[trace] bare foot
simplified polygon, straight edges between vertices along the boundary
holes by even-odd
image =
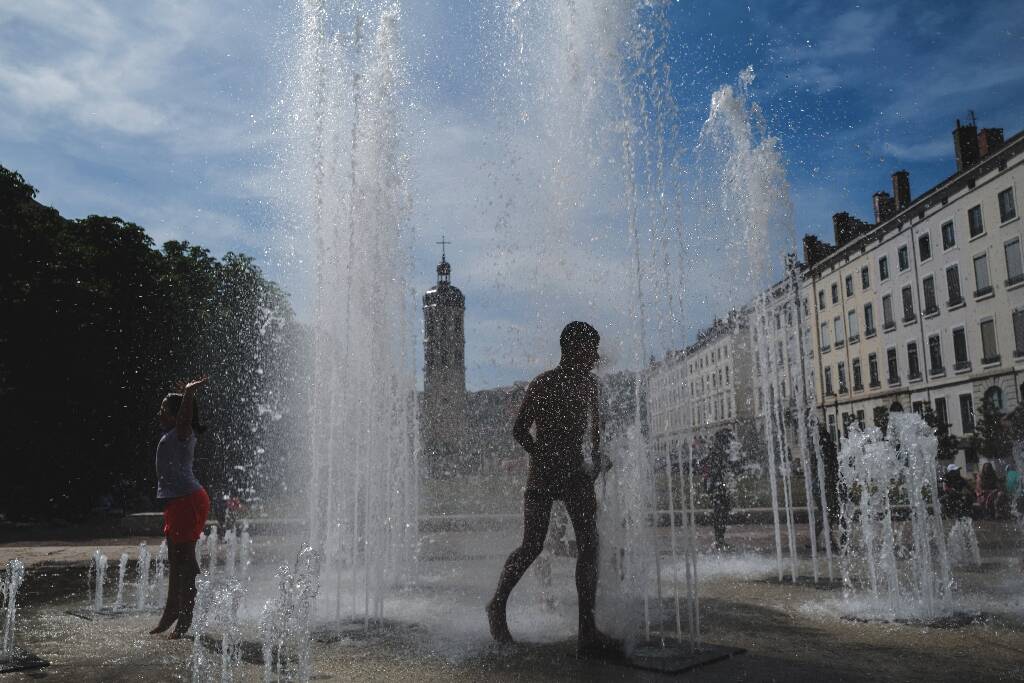
[[[514,641],[510,633],[507,625],[506,614],[504,605],[498,605],[493,599],[486,605],[486,612],[491,636],[496,642],[504,644],[512,644]]]
[[[154,635],[162,633],[172,626],[176,620],[176,618],[168,620],[161,620],[156,627],[149,631],[149,635]]]

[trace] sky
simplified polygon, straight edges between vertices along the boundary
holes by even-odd
[[[447,235],[454,282],[466,293],[467,384],[474,389],[523,380],[552,360],[556,321],[591,315],[609,339],[612,362],[628,365],[626,344],[611,341],[629,336],[630,270],[628,242],[608,196],[621,193],[608,174],[620,165],[611,146],[590,143],[576,124],[616,121],[610,91],[565,92],[573,69],[601,71],[608,53],[598,34],[620,35],[628,13],[582,11],[571,39],[580,63],[559,63],[558,48],[566,38],[550,21],[558,2],[507,3],[525,14],[523,45],[494,38],[508,28],[508,9],[495,10],[501,3],[421,0],[401,4],[401,39],[408,84],[400,99],[409,114],[408,150],[414,231],[412,284],[419,294],[433,283],[440,236]],[[157,242],[182,238],[208,247],[215,255],[237,250],[251,255],[288,291],[301,318],[311,315],[309,281],[281,247],[297,230],[289,221],[290,187],[281,176],[282,112],[287,111],[297,17],[294,5],[229,2],[134,3],[87,0],[38,0],[0,5],[0,161],[39,189],[38,199],[69,217],[116,215],[145,227]],[[660,63],[671,72],[674,125],[668,144],[689,167],[713,94],[750,64],[756,75],[747,95],[762,110],[768,135],[777,139],[789,185],[794,232],[832,239],[831,214],[843,210],[870,219],[872,192],[889,189],[892,170],[907,169],[915,197],[955,171],[951,130],[974,110],[979,126],[1003,127],[1008,137],[1024,127],[1024,17],[1018,2],[835,2],[768,0],[756,3],[669,3]],[[694,287],[676,340],[684,341],[721,311]],[[611,226],[591,234],[568,228],[556,239],[550,234],[557,221]],[[718,252],[707,252],[708,268],[720,267]],[[586,242],[577,253],[566,246]]]

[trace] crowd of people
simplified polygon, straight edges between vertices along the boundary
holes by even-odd
[[[949,518],[964,517],[979,519],[1007,519],[1013,514],[1024,515],[1024,492],[1021,487],[1020,473],[1015,461],[996,460],[984,463],[971,479],[964,476],[960,467],[955,464],[949,464],[943,474],[941,498],[943,514]]]

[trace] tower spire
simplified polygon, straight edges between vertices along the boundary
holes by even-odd
[[[442,239],[436,243],[442,245],[442,257],[441,261],[437,267],[438,284],[450,284],[450,275],[451,269],[450,265],[446,260],[445,246],[451,244],[451,242],[446,240],[444,235],[442,233]]]

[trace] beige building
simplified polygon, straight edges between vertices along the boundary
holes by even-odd
[[[684,350],[670,351],[663,359],[652,364],[647,375],[647,401],[651,442],[655,453],[663,457],[669,453],[688,452],[693,445],[708,441],[713,434],[724,428],[731,429],[736,436],[747,444],[754,436],[753,361],[747,311],[730,313],[724,320],[717,320],[709,327],[698,333],[696,342]]]
[[[1024,177],[1024,133],[1003,141],[1001,129],[978,129],[957,122],[953,146],[957,162],[957,173],[913,199],[908,176],[903,170],[893,174],[893,194],[875,193],[875,222],[867,223],[840,213],[834,217],[836,246],[826,245],[812,237],[805,238],[806,275],[802,284],[811,303],[818,403],[830,432],[838,437],[849,423],[880,421],[890,409],[910,410],[929,405],[964,445],[955,458],[972,469],[977,460],[971,441],[982,402],[987,397],[1004,413],[1019,404],[1024,378],[1024,262],[1021,248],[1024,232],[1016,204]]]

